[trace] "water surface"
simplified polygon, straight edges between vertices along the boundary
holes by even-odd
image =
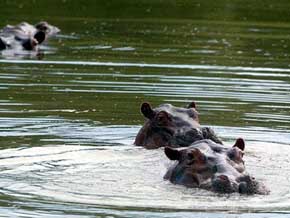
[[[0,21],[1,26],[18,23],[24,19],[32,24],[44,19],[62,29],[62,33],[41,47],[39,51],[28,52],[7,50],[1,52],[0,61],[0,213],[2,217],[224,217],[289,217],[290,199],[289,179],[290,173],[288,154],[290,150],[290,72],[288,60],[290,40],[288,1],[273,2],[267,1],[210,1],[206,4],[198,1],[139,1],[135,3],[128,1],[43,1],[29,1],[7,1],[0,9],[1,14]],[[246,139],[246,164],[248,171],[268,186],[272,192],[267,196],[220,195],[206,191],[173,185],[161,179],[170,163],[163,154],[162,149],[150,151],[133,145],[134,137],[144,121],[139,111],[140,104],[146,100],[155,106],[166,102],[182,107],[192,100],[196,101],[202,124],[213,127],[228,145],[232,145],[237,136]]]

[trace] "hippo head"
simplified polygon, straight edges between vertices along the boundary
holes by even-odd
[[[134,144],[138,146],[142,146],[149,149],[158,148],[164,146],[175,147],[179,147],[188,146],[196,140],[200,140],[206,138],[210,138],[218,143],[222,142],[218,139],[210,128],[201,128],[199,124],[199,120],[195,102],[191,102],[186,108],[176,107],[169,104],[163,104],[153,110],[148,102],[141,105],[141,111],[146,119],[145,123],[138,133],[135,140]]]
[[[198,115],[195,107],[195,103],[193,102],[187,106],[189,107],[183,108],[175,107],[170,104],[163,104],[153,110],[148,102],[141,105],[141,111],[146,119],[144,126],[140,130],[135,140],[135,144],[139,146],[143,146],[147,148],[157,148],[163,146],[179,145],[181,143],[176,143],[177,137],[182,135],[186,136],[185,132],[196,131],[196,136],[200,135],[196,128],[199,128]],[[189,142],[186,142],[186,138],[183,143],[184,144],[188,145],[193,142],[188,135]]]
[[[56,34],[60,32],[60,29],[55,26],[49,24],[45,21],[42,21],[38,23],[35,26],[35,27],[37,30],[38,31],[42,31],[49,36],[55,35]]]
[[[196,187],[205,189],[220,193],[227,193],[238,192],[242,194],[268,194],[269,192],[262,183],[257,182],[254,178],[248,175],[245,171],[245,167],[243,159],[245,144],[243,139],[238,139],[233,147],[226,147],[223,145],[215,143],[210,140],[201,140],[194,143],[190,146],[186,148],[177,148],[165,147],[165,155],[171,160],[175,160],[177,161],[167,172],[164,178],[175,184],[180,184],[189,187]]]

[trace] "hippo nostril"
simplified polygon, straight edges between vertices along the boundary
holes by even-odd
[[[187,155],[187,159],[192,162],[193,160],[194,162],[194,157],[193,153],[188,153]]]
[[[230,159],[234,159],[235,157],[235,153],[234,152],[230,152],[229,151],[228,156]]]
[[[226,175],[219,175],[213,180],[212,185],[213,190],[220,193],[230,193],[235,191],[235,189],[234,185]]]
[[[241,182],[239,185],[238,189],[239,193],[244,194],[246,194],[248,191],[247,183],[245,182]]]

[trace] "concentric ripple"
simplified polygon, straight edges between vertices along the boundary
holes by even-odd
[[[259,212],[288,211],[290,195],[289,184],[290,169],[288,160],[284,154],[289,152],[290,147],[286,145],[266,142],[256,142],[248,140],[246,150],[245,159],[248,171],[266,184],[272,192],[267,196],[242,196],[238,194],[220,195],[197,189],[189,189],[182,186],[174,185],[161,179],[170,163],[166,159],[162,149],[152,151],[126,144],[117,146],[88,146],[50,145],[39,147],[5,149],[0,152],[0,190],[3,195],[23,199],[16,204],[21,208],[28,204],[35,210],[48,211],[50,204],[70,204],[67,209],[70,210],[72,206],[79,208],[79,215],[88,215],[86,210],[91,207],[104,208],[111,212],[118,208],[131,208],[135,211],[149,210],[154,211],[166,210],[175,211],[176,215],[171,217],[182,217],[186,211],[199,212],[212,212],[217,213],[223,211],[233,213],[246,211],[253,213]],[[120,132],[127,132],[123,127],[119,127]],[[64,206],[61,211],[67,211]],[[232,141],[226,142],[229,146]],[[127,133],[122,137],[128,137]],[[7,198],[6,203],[10,202]],[[114,134],[119,137],[118,133]]]

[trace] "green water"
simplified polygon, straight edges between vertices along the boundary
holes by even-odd
[[[61,33],[40,47],[39,52],[1,51],[0,59],[0,217],[201,217],[290,217],[289,163],[288,156],[290,149],[290,70],[289,66],[290,20],[289,1],[197,1],[130,0],[100,1],[15,0],[1,2],[0,13],[0,27],[25,21],[32,23],[45,20],[61,29]],[[243,137],[247,143],[245,158],[247,169],[271,189],[270,196],[221,196],[204,191],[175,186],[161,179],[169,164],[161,150],[147,151],[132,144],[135,136],[144,121],[139,111],[140,104],[147,100],[154,106],[167,102],[182,107],[193,100],[197,102],[201,124],[213,127],[229,146],[237,137]]]

